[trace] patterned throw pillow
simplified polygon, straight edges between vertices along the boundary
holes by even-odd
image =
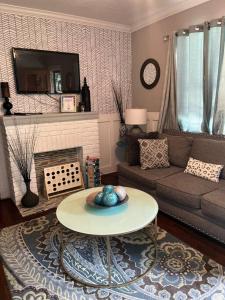
[[[141,132],[140,134],[134,135],[130,134],[132,135],[127,134],[126,136],[127,140],[127,161],[130,166],[139,165],[140,165],[140,146],[138,140],[139,139],[157,139],[158,137],[158,132],[151,132],[145,133],[147,132]]]
[[[190,157],[186,168],[184,172],[190,174],[215,182],[219,182],[219,180],[220,174],[224,166],[210,163],[203,162],[199,160],[194,159]]]
[[[167,139],[160,139],[162,140],[156,139],[149,140],[147,139],[138,139],[138,140],[140,144],[140,158],[141,168],[144,169],[162,168],[170,166],[168,158],[168,148]]]

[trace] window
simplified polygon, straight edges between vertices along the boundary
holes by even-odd
[[[202,26],[192,27],[187,31],[182,31],[177,33],[176,46],[176,73],[177,79],[176,83],[177,101],[177,107],[178,121],[180,126],[183,131],[198,132],[208,131],[210,133],[214,133],[225,134],[225,59],[224,55],[225,37],[225,33],[224,26],[214,22],[214,24],[209,28]]]
[[[181,127],[183,131],[188,131],[197,132],[201,131],[202,120],[203,116],[203,32],[199,32],[197,33],[191,33],[187,36],[178,36],[177,41],[177,98],[178,120]]]

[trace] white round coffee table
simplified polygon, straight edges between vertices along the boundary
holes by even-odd
[[[89,207],[86,203],[86,197],[91,193],[101,191],[103,187],[98,187],[84,190],[73,194],[64,199],[57,208],[56,215],[59,222],[67,228],[73,231],[88,235],[105,237],[107,249],[108,275],[108,285],[103,285],[93,284],[73,277],[73,279],[88,286],[99,287],[118,287],[127,285],[143,277],[149,271],[153,264],[142,274],[133,279],[128,282],[119,284],[112,284],[111,275],[111,266],[110,237],[114,236],[123,235],[138,231],[154,221],[155,235],[151,238],[155,246],[155,263],[157,252],[157,247],[156,243],[157,237],[157,221],[158,205],[154,198],[145,192],[132,188],[125,187],[129,198],[128,202],[116,207],[106,208],[100,208]],[[65,271],[71,276],[63,262],[64,249],[69,241],[62,246],[61,253],[61,262]]]

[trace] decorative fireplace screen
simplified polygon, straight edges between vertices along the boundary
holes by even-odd
[[[79,162],[71,162],[73,163],[68,163],[55,166],[46,168],[44,168],[45,186],[46,195],[48,199],[56,196],[84,189],[84,186],[82,174]]]

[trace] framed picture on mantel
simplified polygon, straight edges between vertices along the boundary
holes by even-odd
[[[77,112],[77,108],[76,97],[74,96],[61,96],[61,112]]]

